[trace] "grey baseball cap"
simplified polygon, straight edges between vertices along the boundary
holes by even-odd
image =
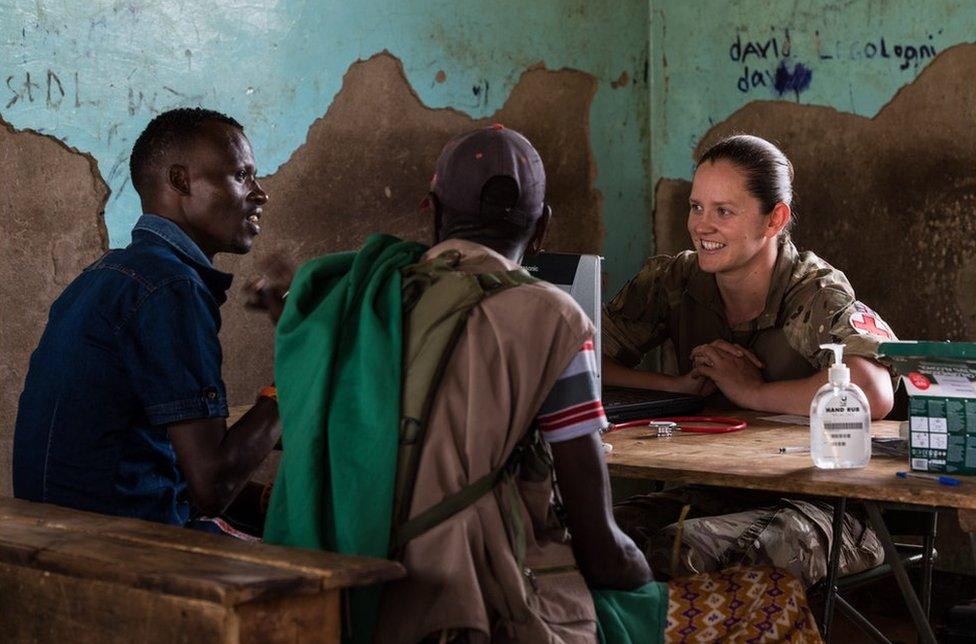
[[[456,216],[473,219],[500,218],[522,227],[527,227],[539,219],[544,209],[545,193],[545,173],[541,157],[525,136],[498,123],[456,137],[445,145],[437,162],[435,174],[431,182],[431,188],[444,210]],[[482,203],[482,191],[487,181],[498,176],[511,177],[518,188],[518,198],[511,208],[490,207]]]

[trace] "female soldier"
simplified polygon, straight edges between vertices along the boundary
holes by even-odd
[[[702,155],[694,176],[687,225],[695,250],[652,258],[606,307],[603,323],[604,384],[681,392],[710,393],[716,388],[737,407],[771,412],[807,414],[814,394],[826,381],[831,352],[819,349],[822,343],[843,342],[852,380],[864,390],[874,418],[882,418],[891,410],[893,395],[890,373],[873,359],[878,343],[895,338],[890,329],[874,311],[857,301],[845,275],[810,252],[799,253],[790,239],[793,168],[786,156],[772,143],[754,136],[738,135],[721,140]],[[644,353],[668,339],[673,342],[680,376],[634,370]]]
[[[799,253],[790,240],[793,168],[779,148],[759,137],[738,134],[719,141],[701,156],[694,176],[687,225],[695,250],[652,258],[606,307],[603,323],[604,384],[705,394],[717,391],[736,407],[779,413],[807,414],[815,392],[826,382],[831,353],[819,348],[827,342],[843,342],[852,380],[865,391],[874,419],[886,416],[893,404],[891,374],[873,358],[878,344],[895,336],[878,315],[855,299],[853,289],[844,274],[810,252]],[[672,576],[710,571],[731,563],[770,563],[788,569],[809,585],[824,575],[826,546],[817,525],[830,527],[829,505],[742,494],[735,503],[727,490],[720,498],[707,488],[683,488],[626,500],[614,510],[619,524],[651,557],[656,569],[667,569],[673,526],[683,505],[692,505],[692,520],[683,525],[683,554]],[[858,544],[845,543],[844,572],[854,572],[880,562],[882,552],[874,534],[867,530]],[[669,339],[674,344],[679,376],[633,370],[645,352]],[[780,533],[758,535],[737,554],[728,550],[742,533],[759,531]],[[800,546],[766,550],[766,542]],[[709,515],[729,512],[737,513],[716,518]]]

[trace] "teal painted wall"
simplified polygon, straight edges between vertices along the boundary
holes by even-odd
[[[522,73],[533,64],[580,69],[600,81],[590,114],[590,143],[603,200],[604,243],[610,292],[634,272],[653,245],[650,218],[652,187],[659,178],[691,178],[693,147],[708,128],[751,101],[773,99],[828,106],[870,118],[931,60],[934,53],[975,38],[976,5],[963,2],[910,2],[906,0],[791,1],[639,0],[589,2],[565,0],[541,3],[423,0],[409,3],[372,0],[356,3],[309,0],[186,2],[96,0],[88,3],[0,0],[0,115],[15,127],[52,135],[95,159],[112,192],[105,215],[111,246],[123,245],[138,213],[137,198],[128,183],[127,156],[136,135],[154,113],[173,106],[204,104],[231,113],[247,125],[263,173],[273,173],[305,139],[308,126],[327,110],[350,64],[385,49],[402,60],[409,82],[426,106],[454,108],[475,117],[488,116],[502,105]],[[782,91],[776,90],[776,71],[781,66],[788,81]],[[628,82],[616,89],[612,85],[626,71]]]
[[[507,0],[484,2],[447,0],[338,2],[331,0],[107,1],[77,2],[0,0],[0,115],[15,127],[52,135],[93,158],[112,191],[105,213],[111,246],[124,245],[140,208],[128,180],[128,155],[133,141],[153,114],[178,105],[203,105],[227,112],[243,122],[254,145],[261,173],[273,173],[305,139],[309,125],[326,112],[350,64],[386,49],[402,60],[409,81],[426,106],[455,108],[476,118],[490,115],[503,104],[524,70],[540,62],[550,69],[573,68],[592,74],[600,83],[590,113],[590,142],[598,173],[594,184],[602,192],[609,272],[617,283],[648,251],[650,240],[646,68],[649,5],[638,0],[587,2],[582,0],[530,3]],[[625,72],[631,81],[616,89],[610,85]],[[443,70],[444,82],[434,80]]]
[[[783,100],[827,107],[872,118],[904,85],[912,81],[934,56],[955,44],[976,41],[976,3],[962,1],[862,0],[817,0],[801,3],[790,0],[742,0],[732,3],[719,0],[651,0],[651,151],[653,183],[662,178],[690,179],[693,172],[693,149],[709,128],[753,100]],[[782,82],[777,90],[776,75],[779,67]]]

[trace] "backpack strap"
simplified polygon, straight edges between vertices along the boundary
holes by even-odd
[[[523,452],[523,447],[520,442],[509,456],[504,464],[461,489],[444,497],[441,501],[404,523],[395,531],[394,549],[399,552],[408,542],[424,533],[468,507],[492,490],[504,479],[516,475]]]
[[[447,497],[413,519],[409,519],[409,510],[433,401],[447,366],[472,310],[486,298],[514,287],[539,281],[521,269],[487,274],[464,273],[456,270],[461,253],[450,249],[431,261],[420,263],[403,269],[403,299],[405,330],[404,378],[401,405],[400,443],[395,484],[393,524],[391,548],[396,556],[409,541],[475,502],[517,468],[516,449],[502,466]]]

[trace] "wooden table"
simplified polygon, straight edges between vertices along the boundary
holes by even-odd
[[[29,642],[340,642],[340,589],[397,579],[406,573],[396,562],[254,543],[140,520],[113,517],[7,498],[0,498],[0,642]]]
[[[809,427],[759,420],[768,414],[745,411],[725,412],[718,414],[747,420],[750,427],[739,432],[724,434],[677,433],[672,438],[652,438],[648,430],[637,428],[618,430],[604,435],[604,441],[614,446],[606,459],[611,476],[660,480],[674,483],[711,485],[836,498],[833,544],[839,544],[844,510],[848,499],[862,502],[885,550],[886,562],[891,564],[897,581],[911,612],[922,641],[936,642],[925,613],[894,548],[894,544],[882,519],[879,504],[925,509],[958,509],[962,528],[968,531],[976,530],[976,477],[960,477],[963,483],[956,487],[944,486],[930,480],[897,478],[895,472],[909,470],[907,458],[874,455],[866,468],[839,470],[822,470],[814,467],[809,453],[780,454],[780,447],[809,446]],[[822,628],[828,633],[836,591],[835,583],[840,549],[832,547],[829,559],[825,613]],[[872,437],[898,436],[898,423],[891,421],[872,422]]]
[[[650,438],[647,431],[635,428],[611,432],[603,438],[614,447],[606,459],[611,476],[762,490],[785,493],[839,497],[846,496],[869,500],[976,511],[976,477],[961,477],[964,483],[957,487],[942,486],[926,480],[897,478],[895,472],[909,470],[907,459],[874,455],[866,468],[839,470],[822,470],[814,466],[809,453],[795,454],[779,454],[779,447],[809,446],[809,426],[787,425],[758,419],[771,414],[745,411],[715,413],[745,419],[750,425],[744,431],[725,434],[677,434],[667,439]],[[898,437],[898,423],[893,420],[872,422],[872,437]]]

